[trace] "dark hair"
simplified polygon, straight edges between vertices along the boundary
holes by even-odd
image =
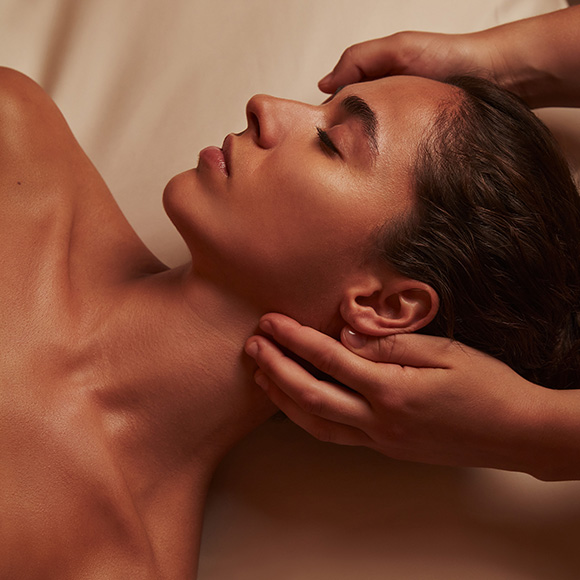
[[[580,338],[578,314],[580,284],[577,263],[580,256],[580,200],[568,166],[552,135],[523,102],[487,81],[469,77],[457,77],[446,81],[459,89],[457,99],[442,104],[432,128],[420,146],[414,171],[415,210],[395,227],[385,227],[380,237],[381,254],[402,274],[429,284],[439,294],[440,308],[435,320],[422,332],[453,338],[502,360],[527,379],[547,387],[558,388],[580,387]]]

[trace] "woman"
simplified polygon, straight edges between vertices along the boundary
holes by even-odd
[[[174,177],[164,191],[165,208],[192,252],[192,263],[170,271],[149,253],[126,222],[100,177],[79,147],[54,104],[31,80],[5,68],[1,73],[2,99],[2,329],[5,354],[2,360],[2,544],[0,578],[187,578],[195,575],[204,497],[213,471],[223,454],[238,440],[276,410],[253,383],[251,362],[242,356],[240,345],[251,335],[260,316],[271,309],[283,312],[336,338],[345,324],[372,335],[411,332],[438,323],[440,297],[430,284],[396,270],[376,242],[398,245],[402,233],[417,225],[417,161],[438,147],[437,135],[450,113],[459,112],[469,88],[415,78],[392,78],[345,89],[320,107],[259,96],[247,103],[248,130],[226,138],[223,147],[202,150],[197,168]],[[541,161],[567,175],[550,143]],[[570,220],[580,225],[580,208],[570,203]],[[577,230],[565,234],[567,247],[577,243]],[[542,131],[523,111],[530,131]]]

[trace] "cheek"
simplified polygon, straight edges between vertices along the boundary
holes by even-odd
[[[272,269],[296,275],[300,269],[305,276],[314,276],[318,273],[331,271],[361,256],[362,247],[379,224],[381,216],[378,207],[369,202],[369,194],[363,182],[348,175],[332,175],[328,170],[323,173],[311,169],[286,176],[281,172],[266,179],[267,186],[257,186],[260,190],[260,202],[248,218],[246,236],[240,231],[240,238],[246,237],[252,245],[251,254],[259,263]]]
[[[255,208],[251,208],[249,218],[253,221],[259,220],[259,224],[263,229],[263,233],[268,233],[271,238],[289,242],[299,243],[301,239],[300,234],[311,236],[313,227],[322,225],[335,211],[333,204],[334,193],[330,187],[323,187],[318,180],[314,179],[311,173],[303,172],[297,175],[280,173],[266,175],[261,183],[257,183],[255,187],[258,198],[258,202]]]

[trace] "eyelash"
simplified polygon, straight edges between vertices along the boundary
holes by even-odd
[[[334,144],[328,135],[327,132],[316,126],[318,137],[320,143],[327,152],[332,155],[336,155],[340,156],[340,152]]]

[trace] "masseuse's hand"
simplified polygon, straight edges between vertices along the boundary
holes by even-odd
[[[318,439],[342,444],[367,446],[393,458],[447,465],[485,466],[524,471],[543,477],[543,443],[549,446],[545,456],[554,458],[545,430],[538,418],[548,409],[546,396],[554,392],[526,381],[501,362],[477,351],[446,339],[414,334],[367,340],[345,328],[340,339],[348,346],[280,314],[268,314],[261,319],[260,328],[277,343],[285,347],[349,388],[315,378],[301,366],[283,354],[272,341],[262,336],[251,336],[246,345],[246,352],[254,357],[259,367],[255,379],[275,404],[292,420]]]
[[[471,74],[482,74],[494,80],[507,74],[507,65],[494,44],[488,43],[476,34],[443,34],[411,31],[395,33],[393,35],[356,44],[346,49],[332,72],[319,82],[319,87],[323,92],[332,93],[342,86],[392,75],[409,75],[420,76],[437,80],[443,80],[452,75]]]
[[[580,5],[468,34],[444,34],[421,32],[402,32],[351,46],[343,54],[332,72],[320,81],[319,86],[322,91],[332,93],[341,86],[385,76],[406,74],[441,80],[449,76],[466,74],[486,77],[518,95],[533,108],[548,106],[580,106],[580,44],[577,39],[580,22]]]

